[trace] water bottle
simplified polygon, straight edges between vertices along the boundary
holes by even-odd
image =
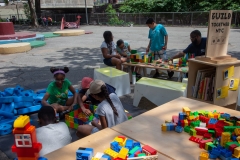
[[[132,77],[132,84],[135,84],[136,82],[136,74],[137,73],[133,72]]]

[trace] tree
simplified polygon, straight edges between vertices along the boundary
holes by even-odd
[[[30,24],[34,27],[38,27],[39,25],[37,20],[36,11],[35,13],[35,8],[33,0],[28,0],[29,10],[30,8],[31,19],[31,23],[33,24]]]
[[[5,5],[8,5],[9,4],[9,0],[4,0]]]
[[[206,11],[213,10],[240,10],[240,1],[238,0],[217,0],[219,1],[213,0],[201,0],[199,4],[202,10]]]

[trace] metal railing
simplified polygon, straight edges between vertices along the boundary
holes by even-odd
[[[117,24],[120,25],[131,25],[129,24],[138,25],[145,25],[147,18],[151,17],[156,20],[154,21],[157,23],[174,26],[207,26],[208,24],[209,12],[158,12],[154,13],[117,13],[116,15],[104,13],[92,13],[88,14],[88,20],[89,24],[100,25],[109,25],[109,20],[110,22],[111,17],[118,17],[118,20],[122,22],[122,24]],[[84,13],[78,13],[80,14],[75,13],[69,14],[54,14],[48,13],[46,14],[37,14],[39,18],[42,15],[43,16],[49,16],[53,19],[52,20],[57,22],[61,22],[62,17],[64,16],[67,22],[73,22],[77,20],[76,18],[78,14],[82,17],[81,20],[81,24],[85,24],[86,22],[86,17]],[[240,11],[235,11],[233,12],[232,21],[232,26],[239,26],[240,20]],[[18,17],[17,15],[0,15],[0,18],[3,19],[9,18],[13,16]],[[26,16],[20,14],[19,17],[20,21],[22,21],[26,20]]]

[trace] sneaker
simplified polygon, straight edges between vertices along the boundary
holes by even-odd
[[[158,78],[160,75],[158,72],[154,74],[153,77],[154,78]]]
[[[169,79],[173,77],[174,73],[175,72],[171,71],[167,73],[169,74],[168,75]]]

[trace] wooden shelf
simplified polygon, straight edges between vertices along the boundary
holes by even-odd
[[[238,93],[238,89],[237,91],[233,91],[229,90],[228,93],[228,97],[220,99],[217,99],[216,96],[216,90],[224,86],[228,86],[229,84],[229,79],[225,80],[223,78],[223,71],[228,68],[232,66],[234,66],[234,76],[230,78],[234,78],[238,79],[240,76],[240,62],[239,60],[234,62],[227,62],[223,64],[218,64],[207,62],[202,61],[193,59],[190,59],[188,63],[189,69],[188,76],[188,80],[187,97],[193,99],[200,101],[217,105],[226,107],[235,104],[237,101]],[[209,68],[214,68],[216,71],[215,75],[214,90],[213,97],[213,101],[206,101],[192,97],[192,87],[195,86],[195,83],[198,70],[207,69],[211,69]]]

